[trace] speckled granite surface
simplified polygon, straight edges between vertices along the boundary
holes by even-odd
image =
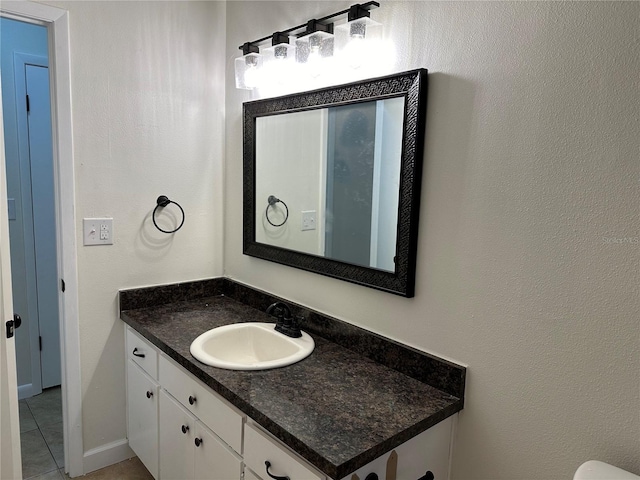
[[[456,396],[373,360],[355,351],[328,340],[314,332],[315,328],[304,328],[314,339],[317,347],[309,358],[288,367],[263,371],[230,371],[207,366],[194,359],[189,352],[190,343],[204,331],[218,326],[245,321],[273,321],[266,313],[218,292],[229,291],[228,279],[214,279],[205,286],[195,283],[172,290],[180,293],[179,301],[167,301],[172,288],[161,287],[120,292],[121,318],[177,362],[269,431],[316,467],[334,479],[341,478],[463,408],[462,395]],[[150,306],[142,290],[147,290],[158,302],[158,306]],[[193,297],[184,291],[198,291],[211,296]],[[436,357],[428,357],[425,367],[436,361]],[[464,369],[462,368],[462,388],[464,388]],[[409,350],[408,355],[415,356],[417,352]],[[452,386],[446,379],[442,384]]]

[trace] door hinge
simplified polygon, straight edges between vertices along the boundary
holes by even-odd
[[[30,104],[29,95],[26,95],[26,111],[29,112],[30,112]]]
[[[39,336],[39,350],[42,351],[42,338],[43,337]]]
[[[62,278],[61,280],[61,291],[64,293],[66,289],[65,281]]]
[[[14,335],[15,329],[20,327],[22,320],[19,314],[14,314],[13,319],[6,322],[6,338],[12,338]]]

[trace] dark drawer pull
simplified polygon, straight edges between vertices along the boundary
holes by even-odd
[[[202,439],[198,438],[195,438],[194,444],[195,442],[196,447],[198,447],[203,443]]]
[[[146,392],[146,397],[150,399],[153,395],[153,392],[149,391]]]
[[[194,396],[189,396],[188,400],[190,405],[194,405],[196,402],[196,397]]]
[[[181,430],[183,434],[186,434],[189,430],[189,426],[185,425],[182,425]]]
[[[267,460],[266,462],[265,460],[266,472],[268,476],[275,480],[289,480],[291,479],[287,476],[277,476],[270,473],[269,470],[271,466],[271,463]]]
[[[143,353],[137,353],[138,350],[136,346],[132,352],[134,356],[142,358],[145,358],[145,354]]]
[[[431,471],[427,471],[424,476],[421,477],[417,480],[434,480],[435,476],[434,475]]]

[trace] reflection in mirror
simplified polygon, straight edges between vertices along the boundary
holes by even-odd
[[[244,166],[245,170],[244,253],[407,296],[413,296],[418,206],[426,98],[426,69],[289,96],[244,103]]]
[[[262,243],[392,272],[395,268],[396,237],[404,107],[404,97],[256,118],[256,241]],[[271,204],[267,199],[274,194],[284,205]],[[291,213],[286,215],[290,205]]]

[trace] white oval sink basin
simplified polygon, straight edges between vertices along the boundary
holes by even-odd
[[[303,331],[301,338],[291,338],[274,330],[275,323],[248,322],[228,325],[212,329],[198,336],[191,344],[190,351],[195,358],[205,364],[216,367],[233,370],[260,370],[281,367],[293,364],[305,358],[311,354],[315,346],[313,339]]]

